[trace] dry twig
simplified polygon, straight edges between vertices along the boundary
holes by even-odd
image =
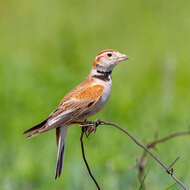
[[[149,149],[154,148],[156,148],[156,145],[162,143],[163,143],[176,137],[184,136],[186,135],[190,135],[190,130],[186,131],[174,133],[163,138],[159,139],[157,139],[157,136],[155,140],[148,143],[147,143],[146,147]],[[138,171],[138,176],[140,183],[143,188],[144,189],[145,189],[144,186],[144,171],[147,159],[147,153],[148,152],[144,151],[137,164],[137,166],[139,173]],[[173,170],[173,166],[177,161],[178,159],[179,161],[179,157],[177,157],[177,158],[168,168],[167,172],[169,172],[169,175]]]
[[[135,143],[136,144],[140,147],[147,153],[156,161],[160,164],[160,166],[164,168],[167,173],[185,190],[188,190],[188,187],[181,182],[174,174],[174,172],[173,168],[171,168],[175,163],[177,160],[177,159],[168,167],[155,155],[149,150],[150,147],[145,146],[140,143],[136,138],[132,136],[129,132],[122,128],[118,125],[112,122],[108,122],[100,120],[97,120],[93,122],[87,122],[86,124],[82,125],[81,141],[81,145],[82,149],[83,158],[87,167],[89,173],[91,177],[95,183],[97,187],[98,190],[100,190],[100,188],[97,182],[93,176],[88,165],[87,161],[85,157],[83,143],[82,139],[84,132],[84,128],[85,126],[87,133],[88,131],[88,137],[93,131],[95,132],[97,127],[100,125],[107,125],[112,126],[118,129],[128,135]],[[160,141],[159,139],[156,143],[158,143],[166,141],[168,138],[165,138]],[[172,135],[169,138],[169,139],[175,137],[173,136],[178,136],[183,135],[180,133],[177,135]],[[90,127],[95,126],[92,128]],[[154,145],[155,147],[155,142]],[[184,135],[184,133],[182,134]]]
[[[92,173],[89,166],[87,161],[86,158],[84,149],[83,140],[83,136],[86,131],[85,127],[82,127],[81,135],[80,139],[82,152],[83,159],[84,161],[90,176],[94,182],[98,190],[101,190],[98,183],[97,182]]]

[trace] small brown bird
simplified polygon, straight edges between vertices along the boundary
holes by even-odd
[[[68,127],[75,123],[79,123],[103,109],[107,102],[112,88],[112,79],[111,74],[114,67],[120,62],[128,59],[128,55],[122,54],[115,50],[103,50],[97,54],[90,73],[88,77],[80,84],[64,97],[57,108],[57,109],[52,112],[47,119],[46,119],[39,124],[25,131],[24,134],[31,132],[33,133],[26,138],[31,138],[52,129],[56,129],[57,144],[58,148],[55,178],[60,177],[62,171],[64,158],[65,145],[65,141]]]

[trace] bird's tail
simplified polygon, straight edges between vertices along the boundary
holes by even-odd
[[[63,127],[56,128],[57,145],[58,147],[57,158],[56,169],[55,178],[56,180],[59,176],[60,177],[63,167],[64,163],[64,159],[65,145],[65,141],[68,128],[67,126],[63,126]]]
[[[23,134],[27,134],[27,133],[35,131],[41,128],[47,123],[48,119],[48,118],[42,121],[42,122],[31,128],[23,132]]]

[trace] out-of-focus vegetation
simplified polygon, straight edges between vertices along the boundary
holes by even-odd
[[[113,91],[107,106],[103,111],[94,117],[116,122],[127,129],[136,137],[143,142],[152,141],[156,132],[162,137],[174,132],[186,130],[190,123],[190,2],[183,0],[156,1],[148,0],[93,1],[85,0],[81,1],[65,0],[50,1],[46,0],[35,0],[31,1],[25,0],[2,0],[0,7],[0,120],[1,127],[0,138],[0,164],[1,168],[0,175],[0,189],[8,190],[33,189],[38,190],[47,189],[83,190],[96,189],[90,178],[82,160],[79,140],[80,134],[80,128],[76,126],[71,127],[68,133],[64,172],[60,179],[55,182],[54,177],[56,154],[55,132],[51,131],[28,141],[21,135],[23,131],[44,119],[57,105],[64,95],[86,77],[91,67],[92,62],[97,52],[103,49],[116,49],[130,56],[130,60],[119,65],[113,72]],[[142,151],[126,136],[114,129],[105,126],[98,129],[97,133],[86,140],[86,150],[88,159],[94,173],[103,189],[116,190],[133,190],[139,187],[136,170],[132,168]],[[190,136],[174,139],[158,146],[158,150],[154,151],[166,164],[170,163],[179,155],[181,160],[175,165],[176,174],[190,187]],[[154,190],[165,189],[175,183],[156,162],[148,158],[146,183],[147,189]],[[171,189],[180,189],[177,184]]]

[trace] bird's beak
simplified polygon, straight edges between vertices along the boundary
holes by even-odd
[[[120,54],[119,57],[119,62],[122,61],[129,59],[129,56],[128,56],[124,54]]]

